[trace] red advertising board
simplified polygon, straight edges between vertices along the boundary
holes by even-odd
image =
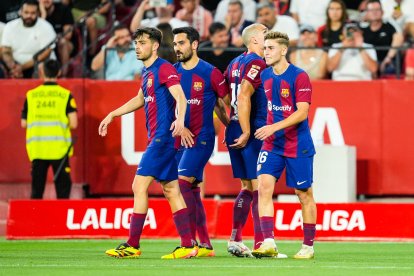
[[[7,239],[59,238],[99,238],[122,237],[128,236],[129,226],[129,219],[132,212],[133,200],[12,200],[9,206],[9,215],[7,223]],[[355,204],[318,204],[317,235],[318,240],[365,239],[394,240],[405,240],[414,239],[414,204],[355,203]],[[149,209],[143,232],[143,238],[178,238],[167,201],[163,199],[150,199]],[[299,204],[289,203],[275,203],[275,233],[276,239],[302,239],[302,218]],[[215,238],[228,238],[231,233],[233,202],[227,201],[204,200],[207,217],[207,222],[210,235]],[[244,237],[249,238],[253,237],[253,228],[250,216],[243,232]]]
[[[329,144],[334,136],[340,136],[346,145],[357,146],[357,193],[374,196],[389,195],[414,195],[414,185],[411,184],[414,177],[412,166],[414,162],[414,144],[412,140],[414,133],[414,120],[408,120],[411,116],[411,104],[414,100],[414,93],[410,93],[414,85],[414,81],[390,80],[364,82],[347,82],[317,81],[313,82],[313,96],[310,114],[311,129],[315,129],[322,121],[324,132],[324,143]],[[108,136],[104,138],[98,136],[97,131],[99,123],[110,111],[126,102],[138,92],[139,82],[111,82],[88,80],[63,80],[59,82],[72,91],[78,104],[80,126],[74,133],[79,138],[75,148],[75,153],[71,161],[74,182],[88,184],[93,195],[132,195],[131,186],[135,171],[147,141],[144,113],[140,111],[115,120],[110,126]],[[20,128],[20,114],[26,91],[38,85],[40,81],[28,80],[0,80],[0,92],[4,103],[0,113],[1,118],[0,123],[0,183],[13,183],[30,182],[30,166],[25,149],[25,131]],[[221,143],[223,137],[222,132],[218,138],[217,147],[206,168],[205,174],[207,195],[236,195],[240,188],[239,181],[233,178],[226,147]],[[286,188],[283,179],[276,186],[276,193],[293,193]],[[163,195],[159,185],[151,185],[150,194]],[[335,130],[330,129],[329,124],[323,125],[333,117],[337,118]],[[319,120],[315,120],[315,114],[325,114]],[[319,112],[327,109],[332,112],[328,113]]]

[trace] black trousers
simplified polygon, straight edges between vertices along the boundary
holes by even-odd
[[[44,160],[36,159],[32,161],[32,188],[31,199],[42,199],[45,188],[46,181],[47,177],[47,172],[50,165],[52,166],[53,171],[54,175],[63,159],[57,160]],[[71,189],[72,183],[70,176],[70,170],[68,157],[65,162],[64,166],[59,175],[55,183],[56,194],[58,199],[65,199],[69,198]]]

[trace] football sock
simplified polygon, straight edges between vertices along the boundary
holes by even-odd
[[[189,220],[189,216],[188,209],[186,208],[182,208],[184,209],[179,210],[174,213],[173,214],[173,219],[181,239],[181,246],[184,247],[193,247],[193,242]]]
[[[256,190],[257,191],[253,191],[252,211],[253,222],[254,228],[254,249],[257,249],[260,245],[257,243],[262,242],[263,242],[263,236],[260,225],[260,219],[258,209],[258,191]]]
[[[192,189],[192,183],[182,179],[178,179],[180,190],[186,204],[188,210],[189,216],[189,221],[191,230],[191,234],[194,240],[195,240],[196,230],[196,200],[193,193]]]
[[[251,203],[253,196],[252,192],[247,190],[241,190],[239,194],[234,203],[233,210],[233,225],[230,240],[239,242],[242,241],[242,230],[247,220],[249,214],[250,208]]]
[[[316,231],[316,224],[313,224],[303,223],[304,239],[303,244],[310,246],[313,246],[314,242],[315,235]]]
[[[209,238],[207,226],[206,222],[206,218],[205,209],[201,199],[200,191],[200,187],[195,187],[197,188],[192,189],[196,204],[196,227],[198,236],[200,241],[200,245],[205,246],[209,248],[212,248],[211,242]]]
[[[267,216],[264,216],[260,217],[260,224],[264,240],[265,239],[274,239],[274,217]]]
[[[141,214],[137,213],[133,213],[131,216],[130,226],[129,233],[129,238],[127,242],[130,246],[137,248],[141,247],[140,246],[140,238],[144,224],[146,217],[147,213]]]

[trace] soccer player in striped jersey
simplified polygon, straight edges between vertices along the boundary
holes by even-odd
[[[169,62],[158,57],[157,52],[163,35],[157,28],[138,28],[133,36],[137,58],[143,61],[145,67],[143,72],[141,86],[137,95],[124,105],[109,113],[99,126],[99,134],[104,137],[107,133],[107,128],[114,118],[137,110],[144,107],[146,116],[146,125],[148,133],[148,145],[138,167],[133,183],[132,188],[134,195],[134,206],[130,224],[129,238],[126,243],[120,244],[117,248],[107,250],[106,254],[113,257],[122,258],[136,258],[141,255],[140,244],[140,238],[148,210],[148,188],[154,179],[161,183],[165,197],[169,202],[177,230],[181,238],[181,246],[176,248],[172,253],[161,257],[163,259],[189,258],[197,256],[198,248],[194,243],[194,239],[191,235],[188,210],[179,189],[178,183],[177,164],[175,160],[176,150],[174,146],[175,136],[182,134],[184,127],[184,120],[186,109],[186,100],[177,71]],[[175,119],[174,109],[176,105],[177,119]]]
[[[264,240],[260,247],[251,253],[257,257],[268,257],[277,256],[278,252],[274,239],[274,207],[272,197],[275,183],[286,167],[286,180],[287,186],[293,188],[299,199],[302,209],[304,238],[302,248],[294,257],[298,259],[308,259],[313,258],[314,254],[313,244],[315,235],[316,213],[316,205],[313,195],[312,185],[313,179],[313,158],[315,151],[308,123],[308,114],[311,101],[312,88],[309,77],[305,71],[287,62],[286,55],[288,51],[289,39],[285,33],[275,32],[269,32],[265,37],[265,57],[266,63],[269,67],[262,72],[261,77],[267,100],[267,124],[255,131],[255,137],[264,141],[257,163],[257,170],[259,186],[259,206],[260,222]]]
[[[226,70],[225,75],[231,91],[231,102],[230,123],[226,131],[226,143],[229,151],[233,173],[233,177],[241,179],[241,190],[234,203],[233,212],[233,222],[232,231],[227,250],[231,254],[238,257],[252,257],[250,249],[242,242],[242,230],[245,224],[251,208],[252,209],[254,228],[254,248],[257,248],[262,240],[258,210],[258,198],[257,185],[256,162],[263,142],[255,138],[253,134],[255,130],[265,125],[266,119],[266,100],[260,78],[260,73],[265,69],[266,65],[263,59],[264,38],[267,28],[261,24],[252,24],[245,29],[242,34],[242,38],[247,49],[246,52],[233,59]]]
[[[215,140],[215,132],[213,122],[213,113],[216,103],[220,103],[222,98],[228,95],[228,87],[223,75],[217,68],[198,57],[197,50],[200,38],[199,34],[192,26],[173,29],[174,39],[173,43],[178,62],[174,65],[180,77],[182,86],[187,100],[187,109],[185,119],[185,127],[181,136],[177,138],[177,147],[179,147],[177,155],[179,182],[180,189],[189,211],[190,215],[190,224],[193,236],[197,233],[200,241],[199,245],[199,249],[197,257],[211,257],[215,255],[207,230],[205,210],[201,200],[199,184],[203,181],[203,171],[213,151]],[[227,119],[224,123],[228,123],[228,118],[223,104],[217,106],[222,108],[220,113],[225,115]]]

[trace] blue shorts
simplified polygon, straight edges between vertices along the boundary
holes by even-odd
[[[176,154],[176,158],[178,165],[178,175],[189,177],[195,177],[196,179],[195,183],[203,182],[203,172],[206,165],[208,161],[212,154],[214,147],[214,140],[204,145],[200,144],[191,148],[180,148]]]
[[[256,169],[257,161],[262,145],[262,141],[254,138],[254,134],[252,134],[248,142],[244,148],[240,149],[235,149],[230,147],[229,145],[234,144],[234,140],[238,138],[242,133],[242,131],[239,123],[232,120],[226,130],[226,142],[230,156],[232,169],[234,178],[247,179],[257,179],[257,174]]]
[[[291,158],[279,155],[278,154],[262,150],[257,161],[257,175],[268,174],[273,176],[279,179],[286,166],[286,182],[287,186],[292,188],[299,189],[306,189],[312,186],[313,180],[313,156],[308,157],[296,158]]]
[[[174,147],[174,143],[168,142],[166,143],[151,143],[147,148],[138,166],[136,173],[136,175],[147,176],[151,176],[155,178],[158,182],[165,181],[170,181],[178,179],[177,168],[177,163],[175,159],[176,151]]]

